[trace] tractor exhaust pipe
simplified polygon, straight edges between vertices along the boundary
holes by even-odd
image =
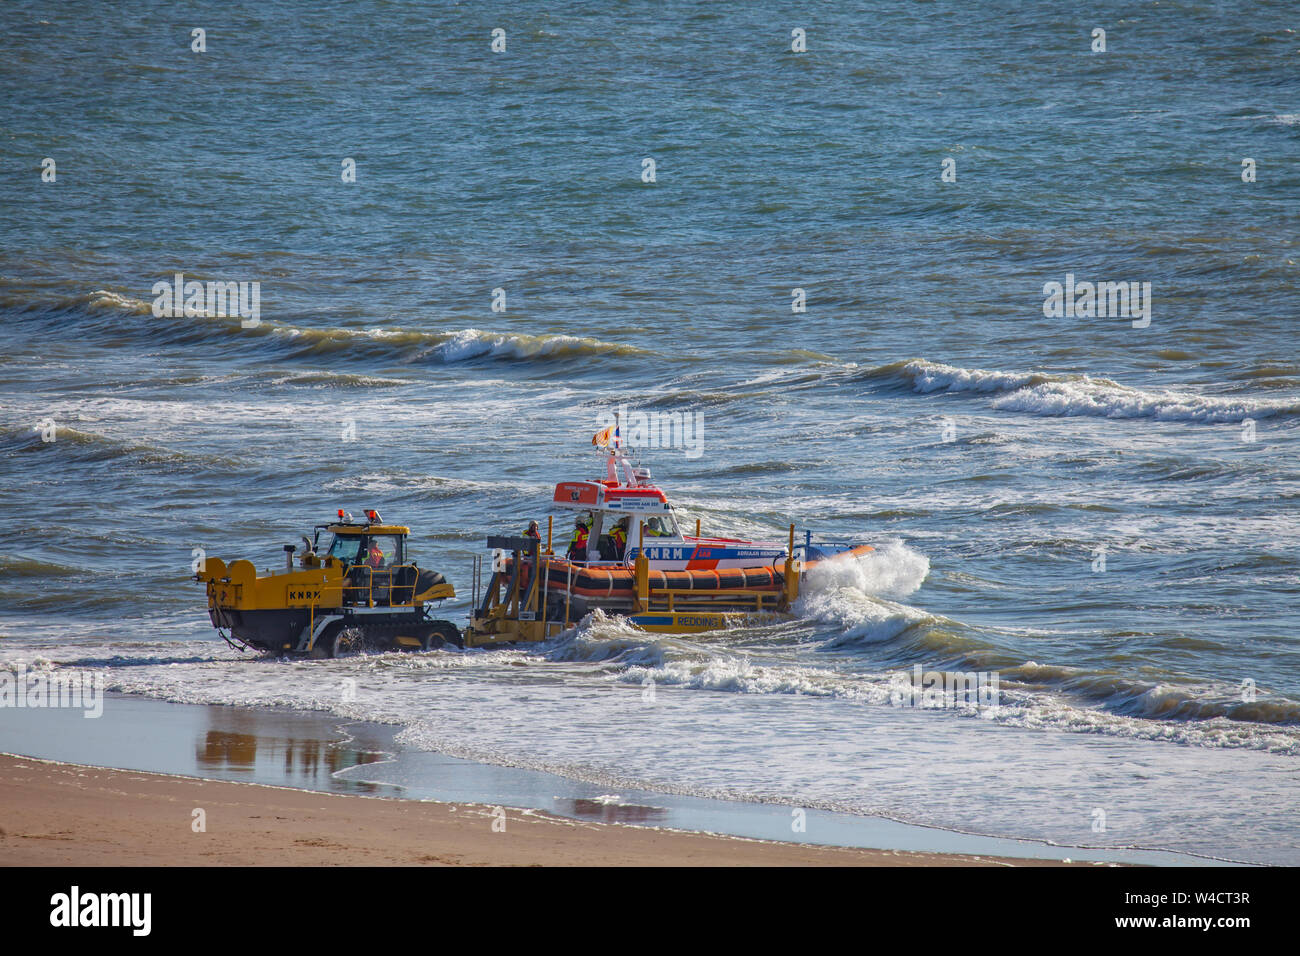
[[[297,547],[293,545],[284,545],[283,549],[285,553],[286,571],[293,572],[293,554]]]

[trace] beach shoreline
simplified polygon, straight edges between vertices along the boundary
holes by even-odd
[[[283,817],[301,819],[314,794],[377,797],[401,804],[504,808],[507,815],[560,820],[572,825],[631,825],[643,831],[716,836],[773,845],[865,850],[942,858],[1002,859],[1184,866],[1224,863],[1156,849],[1067,846],[929,827],[886,818],[779,804],[737,801],[589,782],[537,769],[485,763],[402,745],[396,726],[295,709],[176,703],[143,696],[109,692],[101,718],[87,721],[77,709],[0,710],[0,754],[58,765],[174,779],[265,785],[273,801],[288,800]],[[60,807],[70,795],[44,782],[50,807]],[[22,832],[45,832],[40,818],[27,816]],[[129,808],[117,807],[114,814],[129,819]],[[0,794],[0,814],[7,813],[6,797]],[[312,837],[335,843],[325,831]],[[330,826],[349,827],[337,818]],[[13,831],[0,815],[0,826]],[[249,798],[228,797],[237,804]],[[124,784],[108,790],[129,790]]]
[[[0,861],[4,866],[266,866],[430,865],[567,866],[1069,866],[1058,860],[820,846],[612,823],[580,821],[532,810],[321,792],[266,785],[94,767],[5,754],[0,755],[0,776],[7,782],[0,800]]]

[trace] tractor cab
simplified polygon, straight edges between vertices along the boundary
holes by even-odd
[[[356,521],[340,508],[338,521],[315,527],[311,549],[303,557],[303,567],[340,567],[344,574],[343,605],[372,607],[406,603],[413,597],[420,571],[408,557],[406,543],[411,530],[405,526],[385,524],[376,510],[367,510],[365,521]]]
[[[367,522],[353,522],[351,515],[339,510],[339,521],[315,527],[311,549],[304,556],[304,566],[317,566],[328,563],[337,563],[346,570],[359,566],[376,571],[388,571],[409,564],[406,543],[411,530],[404,526],[383,524],[377,512],[372,510],[366,513]],[[322,538],[326,548],[321,552]]]

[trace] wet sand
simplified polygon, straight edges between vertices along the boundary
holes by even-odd
[[[1060,866],[1060,861],[810,846],[565,819],[540,812],[329,793],[80,766],[0,754],[0,864],[11,866],[339,865],[760,866]],[[195,832],[195,810],[202,810],[205,832]]]

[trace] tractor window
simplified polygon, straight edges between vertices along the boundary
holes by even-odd
[[[367,566],[378,569],[389,567],[401,564],[401,538],[397,535],[370,535],[362,560]]]
[[[326,556],[338,559],[349,565],[359,563],[359,551],[362,540],[359,535],[340,535],[336,534]]]

